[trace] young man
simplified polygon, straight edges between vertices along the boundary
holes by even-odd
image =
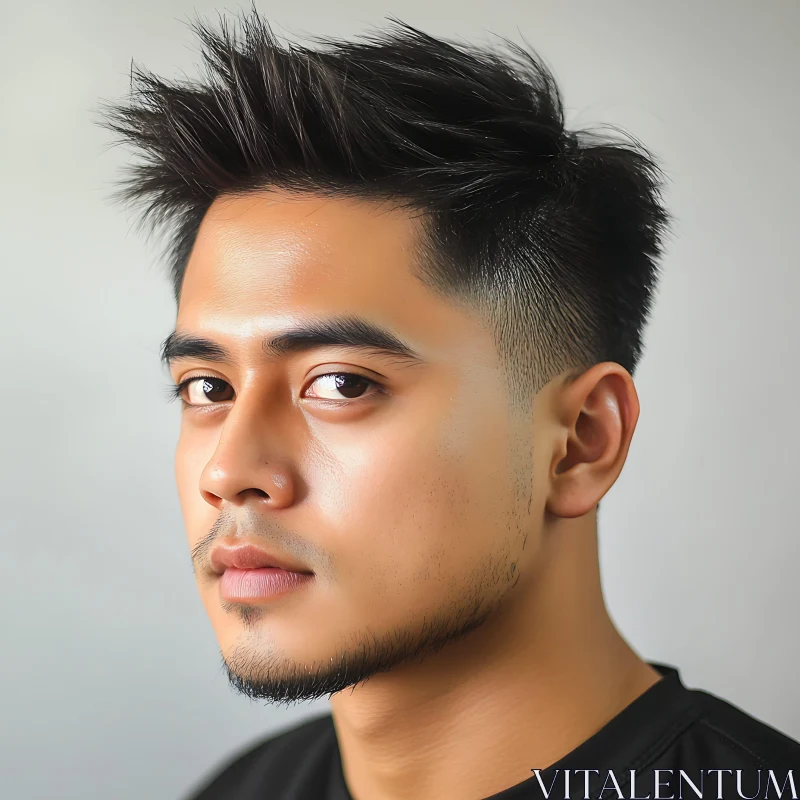
[[[257,743],[207,780],[195,800],[461,800],[572,797],[796,797],[800,744],[719,698],[684,686],[675,667],[644,661],[623,638],[606,612],[598,567],[597,509],[625,463],[640,409],[632,377],[639,358],[669,215],[660,202],[660,171],[644,147],[565,131],[560,96],[552,77],[534,57],[512,44],[508,55],[442,42],[400,22],[362,42],[330,41],[318,49],[281,44],[254,11],[237,33],[198,24],[207,71],[200,82],[174,85],[139,69],[131,99],[110,108],[106,124],[142,152],[122,195],[145,206],[145,219],[166,226],[178,322],[162,348],[183,408],[176,472],[195,573],[231,683],[248,697],[286,703],[329,696],[333,712]]]

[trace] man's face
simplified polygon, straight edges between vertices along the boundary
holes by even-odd
[[[527,433],[510,421],[498,356],[488,330],[474,316],[433,294],[410,271],[416,224],[407,214],[365,201],[265,192],[215,201],[201,225],[182,288],[176,328],[181,334],[213,341],[225,354],[200,352],[171,359],[170,370],[176,383],[206,375],[186,388],[176,463],[178,488],[200,593],[218,638],[230,680],[244,693],[277,701],[305,700],[330,694],[463,637],[486,620],[525,570],[523,543],[539,508],[530,508],[532,468]],[[248,542],[281,556],[312,575],[287,592],[241,602],[223,594],[222,578],[210,563],[215,546]],[[362,348],[328,344],[280,353],[266,351],[263,342],[287,329],[352,317],[387,330],[417,353],[417,360]]]

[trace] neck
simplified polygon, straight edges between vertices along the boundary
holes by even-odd
[[[661,677],[633,651],[614,626],[604,603],[600,582],[594,514],[579,518],[555,520],[542,539],[535,574],[522,577],[496,614],[466,637],[419,661],[375,676],[354,688],[334,695],[331,704],[345,778],[354,800],[462,800],[466,797],[487,797],[533,776],[531,769],[548,767],[582,743]]]

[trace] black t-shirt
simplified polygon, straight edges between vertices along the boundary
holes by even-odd
[[[674,666],[649,662],[663,677],[577,748],[537,775],[482,800],[519,800],[577,798],[648,798],[665,800],[683,798],[769,798],[791,800],[800,797],[800,743],[708,692],[686,688]],[[332,716],[328,713],[267,739],[241,753],[187,800],[352,800],[345,782]]]

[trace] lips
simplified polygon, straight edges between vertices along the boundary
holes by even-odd
[[[274,552],[270,552],[250,543],[241,543],[234,545],[226,544],[222,542],[213,548],[210,556],[211,568],[218,574],[223,574],[228,567],[245,570],[272,567],[290,572],[304,574],[310,574],[310,570],[288,558]]]

